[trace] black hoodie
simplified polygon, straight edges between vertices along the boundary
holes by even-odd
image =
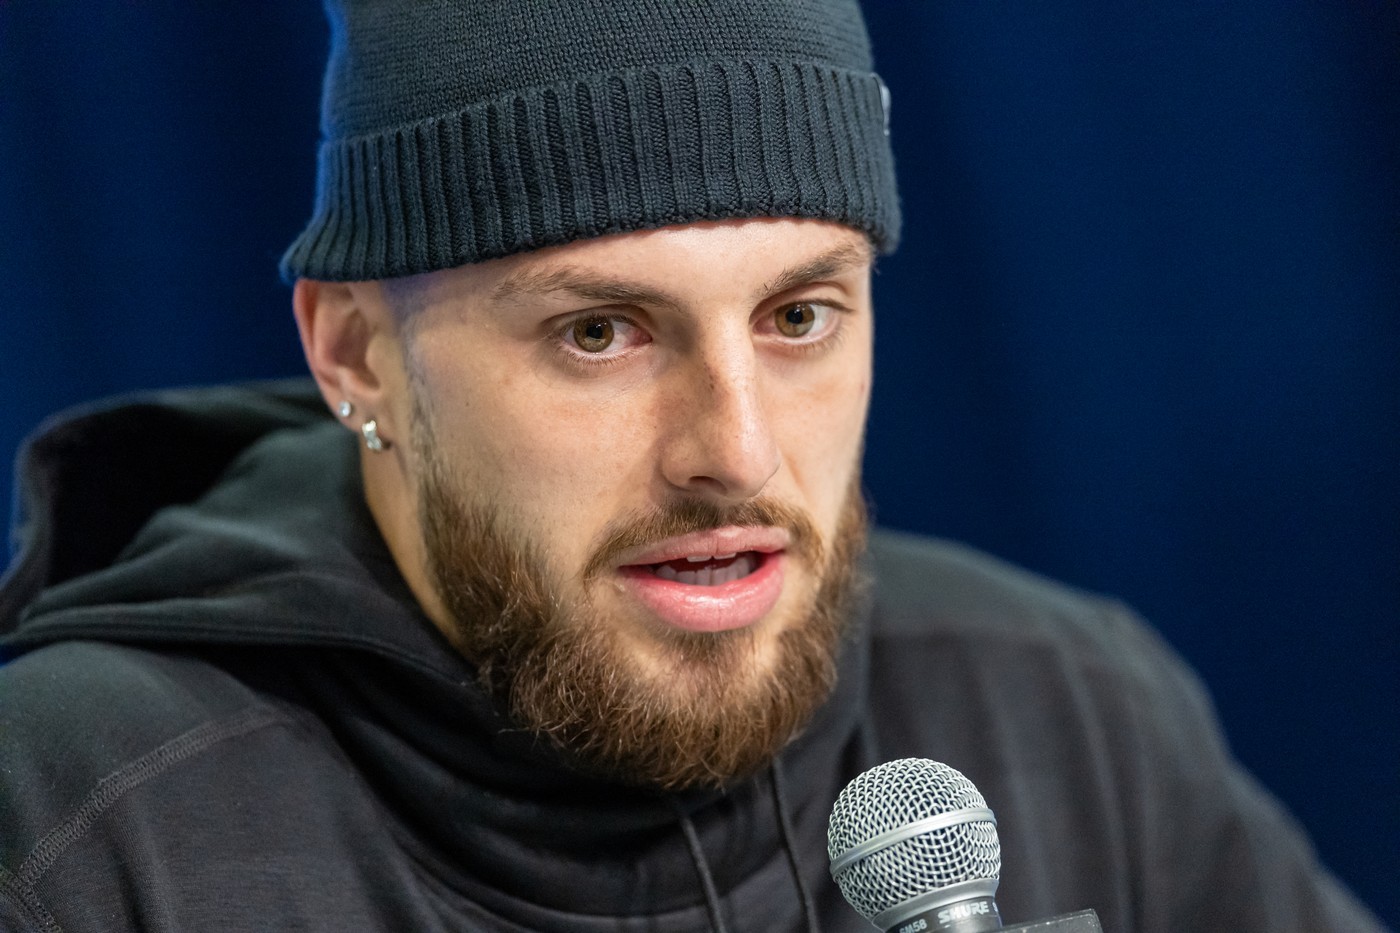
[[[1380,929],[1320,867],[1289,817],[1229,759],[1200,686],[1154,635],[1117,604],[1060,587],[956,545],[877,532],[866,561],[874,582],[842,656],[837,691],[767,771],[723,791],[664,794],[589,777],[511,723],[418,608],[364,506],[354,439],[327,417],[309,385],[275,385],[163,394],[82,412],[54,423],[28,447],[21,480],[17,559],[0,587],[0,762],[0,930],[260,930],[869,931],[826,873],[825,823],[838,790],[861,770],[890,758],[917,756],[947,761],[972,778],[997,812],[1004,857],[999,903],[1009,922],[1094,906],[1108,931]]]

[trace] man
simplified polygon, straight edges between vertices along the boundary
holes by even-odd
[[[854,4],[431,4],[333,2],[317,212],[284,261],[304,349],[325,410],[297,387],[269,386],[169,396],[78,414],[33,445],[24,549],[0,596],[11,662],[0,673],[0,921],[9,929],[865,930],[828,879],[823,835],[831,803],[847,780],[880,761],[914,755],[948,760],[974,779],[999,814],[1006,877],[997,900],[1012,920],[1094,906],[1108,930],[1377,928],[1314,861],[1298,831],[1228,758],[1196,682],[1128,612],[951,545],[867,532],[858,471],[871,372],[870,265],[896,243],[899,223],[881,92]]]

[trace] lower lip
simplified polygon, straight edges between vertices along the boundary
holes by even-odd
[[[625,567],[621,569],[623,583],[639,601],[669,625],[689,631],[709,633],[741,628],[755,624],[772,610],[781,595],[784,579],[783,552],[760,554],[761,562],[754,572],[745,577],[716,586],[691,585],[660,578],[645,568]]]

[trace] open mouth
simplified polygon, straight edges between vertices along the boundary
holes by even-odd
[[[646,566],[649,571],[660,579],[685,585],[711,587],[718,586],[744,578],[755,572],[762,563],[764,555],[751,551],[708,556],[696,555]]]
[[[694,631],[714,632],[752,625],[764,618],[777,603],[783,591],[789,534],[784,529],[727,527],[675,537],[646,546],[624,556],[624,562],[616,566],[625,591],[655,619],[671,626]]]
[[[672,541],[637,556],[635,562],[620,566],[620,584],[658,621],[695,632],[719,632],[757,623],[772,610],[783,591],[785,542],[771,536],[769,542],[755,541],[758,535],[743,531],[724,535],[719,540],[695,537],[689,541]],[[721,539],[747,537],[743,542]]]

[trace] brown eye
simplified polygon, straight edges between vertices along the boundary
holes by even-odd
[[[583,351],[591,353],[599,353],[609,348],[613,342],[615,334],[613,322],[606,318],[585,318],[574,323],[572,331],[576,345]]]
[[[816,314],[812,306],[806,302],[775,311],[775,322],[778,330],[784,335],[790,337],[802,337],[810,332],[816,321]]]

